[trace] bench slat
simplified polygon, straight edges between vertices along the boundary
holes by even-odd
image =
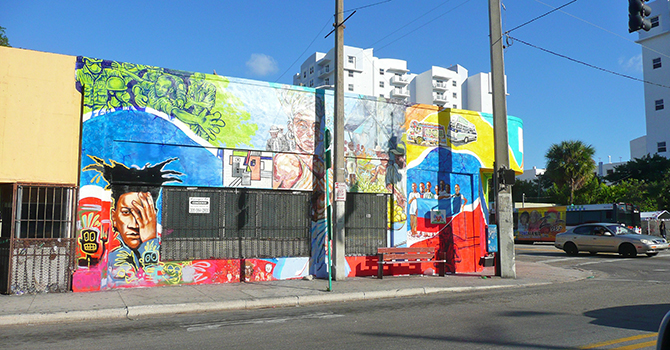
[[[383,261],[394,260],[402,259],[409,260],[426,259],[430,259],[434,258],[435,254],[429,253],[420,253],[404,254],[400,253],[402,254],[384,254],[383,256]]]
[[[392,253],[398,253],[429,252],[434,253],[436,248],[432,247],[405,247],[401,248],[391,247],[385,247],[383,248],[378,248],[378,253],[385,253],[383,254]]]
[[[440,263],[440,276],[444,276],[445,266],[446,260],[442,260],[437,255],[435,247],[405,247],[401,248],[393,247],[382,247],[378,249],[378,278],[383,279],[383,265],[400,264],[427,263]]]

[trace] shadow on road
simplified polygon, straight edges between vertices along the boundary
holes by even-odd
[[[590,311],[583,314],[594,319],[589,323],[605,326],[619,328],[652,332],[658,331],[659,326],[664,316],[670,309],[670,304],[645,304],[641,305],[636,305],[608,308]]]

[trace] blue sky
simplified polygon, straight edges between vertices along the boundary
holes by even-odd
[[[71,55],[80,55],[192,71],[290,84],[301,63],[315,51],[326,52],[333,47],[334,37],[323,38],[332,28],[335,0],[168,1],[97,1],[0,0],[0,23],[13,47]],[[519,41],[511,40],[505,51],[505,62],[508,79],[508,113],[524,120],[525,168],[545,167],[544,155],[551,144],[567,140],[581,140],[596,147],[595,161],[626,161],[630,159],[629,141],[645,134],[643,83],[582,65],[531,47]],[[405,59],[411,72],[420,73],[434,65],[445,67],[458,64],[468,69],[470,75],[490,71],[488,0],[344,0],[345,11],[360,8],[346,23],[345,45],[374,49],[375,57]],[[511,32],[510,36],[531,44],[607,70],[642,79],[641,47],[634,42],[638,36],[627,32],[627,0],[579,0],[562,9]],[[510,30],[570,1],[566,0],[506,0],[503,15],[503,31]]]

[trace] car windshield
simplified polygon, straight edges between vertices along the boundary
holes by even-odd
[[[638,233],[624,226],[613,224],[615,225],[608,225],[607,228],[612,232],[617,235],[633,234],[637,234]]]

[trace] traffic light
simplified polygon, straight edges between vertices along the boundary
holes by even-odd
[[[651,8],[645,4],[648,0],[629,0],[629,33],[631,33],[643,29],[648,32],[652,27],[651,22],[647,17],[651,14]]]

